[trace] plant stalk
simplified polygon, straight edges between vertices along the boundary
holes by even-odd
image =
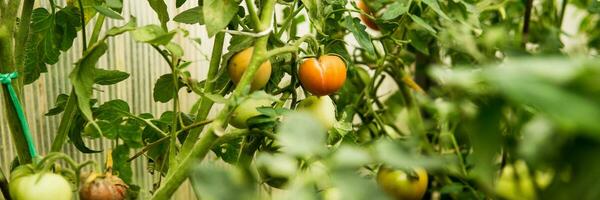
[[[11,0],[5,5],[1,5],[3,8],[0,14],[0,73],[9,73],[19,71],[15,61],[14,52],[15,48],[14,39],[17,12],[20,4],[20,0]],[[32,160],[24,133],[20,123],[17,117],[17,113],[13,108],[10,99],[10,95],[7,86],[3,85],[2,88],[2,92],[4,99],[4,113],[7,120],[14,144],[17,151],[18,157],[20,163],[30,163]],[[23,86],[20,81],[16,81],[13,85],[15,91],[19,97],[21,97]]]
[[[155,200],[165,200],[171,198],[172,195],[187,178],[189,174],[192,165],[205,157],[211,147],[219,137],[217,134],[222,131],[223,127],[227,123],[227,119],[231,111],[232,105],[227,105],[219,114],[216,120],[211,125],[204,135],[200,138],[199,142],[195,145],[189,154],[185,156],[177,168],[177,170],[170,170],[165,182],[163,186],[157,190],[152,199]],[[249,93],[250,89],[250,84],[261,63],[269,58],[265,57],[269,34],[258,38],[255,42],[253,56],[247,69],[233,93],[233,98],[239,98]],[[275,2],[275,0],[265,0],[261,11],[261,21],[256,28],[255,32],[261,32],[267,29],[271,23]]]
[[[215,37],[212,53],[206,80],[203,92],[206,93],[214,93],[215,89],[215,81],[218,74],[223,48],[224,43],[225,33],[223,32],[218,32]],[[190,152],[192,148],[196,143],[198,138],[204,127],[205,126],[199,126],[199,127],[192,129],[183,144],[179,155],[177,160],[181,160]],[[211,109],[214,102],[208,98],[202,97],[200,100],[200,105],[197,113],[196,114],[196,122],[202,121],[206,119]]]

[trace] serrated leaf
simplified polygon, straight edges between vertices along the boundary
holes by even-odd
[[[93,0],[81,0],[82,5],[83,5],[85,24],[89,24],[87,23],[95,16],[97,12],[94,6],[99,5],[101,1]],[[76,2],[80,0],[67,0],[67,5],[74,5],[79,11],[80,9],[79,4],[80,3]]]
[[[126,24],[122,26],[118,27],[113,27],[108,30],[106,34],[109,36],[114,36],[119,35],[126,32],[136,30],[137,24],[136,19],[135,17],[131,17],[130,21]]]
[[[106,16],[107,17],[120,20],[121,20],[125,19],[116,12],[105,6],[99,5],[94,6],[94,8],[101,14]]]
[[[158,45],[165,45],[169,43],[176,33],[175,31],[167,32],[158,26],[156,25],[150,24],[152,25],[147,25],[143,27],[137,28],[136,30],[132,31],[132,34],[135,40],[142,42]]]
[[[87,147],[84,142],[82,136],[86,122],[86,121],[81,115],[81,113],[76,114],[76,115],[71,123],[71,126],[68,133],[68,137],[71,142],[77,149],[83,153],[97,153],[102,151],[100,150],[93,150]]]
[[[60,50],[65,51],[69,49],[73,44],[74,39],[77,37],[77,29],[81,27],[80,14],[76,7],[72,6],[68,6],[56,12],[56,18],[55,23],[56,21],[55,34],[57,35],[57,39],[56,43],[58,44]]]
[[[441,9],[438,3],[438,0],[422,0],[422,2],[426,4],[440,16],[447,20],[451,20],[450,19]]]
[[[165,1],[161,0],[148,0],[148,2],[151,7],[155,12],[156,13],[161,24],[162,29],[166,31],[167,29],[168,31],[167,23],[170,19]]]
[[[137,124],[135,123],[131,123],[131,120],[127,120],[127,122],[122,124],[118,124],[118,134],[119,138],[123,140],[128,146],[134,148],[138,148],[143,147],[142,138],[142,131],[141,127]]]
[[[437,33],[433,27],[432,27],[426,22],[421,18],[415,15],[409,14],[409,15],[414,22],[425,29],[433,34],[435,34]]]
[[[344,19],[344,24],[343,22],[344,27],[350,31],[361,47],[365,49],[369,54],[375,55],[375,50],[373,44],[369,35],[365,30],[366,26],[362,25],[359,19],[348,15]]]
[[[74,91],[77,97],[79,110],[80,110],[82,114],[89,122],[94,124],[99,131],[101,131],[99,127],[95,124],[90,106],[90,101],[92,94],[96,65],[99,59],[106,51],[108,47],[105,42],[101,42],[86,51],[85,55],[77,62],[75,67],[71,73],[70,72],[69,78],[74,87]]]
[[[182,88],[184,84],[180,81],[178,79],[178,88],[175,88],[175,87],[172,74],[164,74],[158,79],[154,86],[153,95],[154,101],[156,102],[160,102],[165,103],[169,101],[173,98],[174,92],[177,91]]]
[[[106,0],[106,5],[111,8],[114,9],[116,10],[114,11],[120,12],[123,6],[122,0]]]
[[[187,24],[204,24],[204,16],[203,12],[202,7],[198,6],[187,10],[180,13],[172,19],[174,20],[174,21]]]
[[[175,43],[171,42],[166,45],[165,46],[166,49],[174,56],[178,57],[182,57],[184,55],[184,51],[182,47]]]
[[[129,185],[132,183],[133,173],[131,167],[131,162],[128,162],[130,150],[128,146],[125,144],[124,144],[117,146],[112,152],[112,156],[114,163],[113,168],[114,170],[125,183]]]
[[[70,95],[64,94],[59,94],[55,102],[55,107],[50,109],[45,115],[46,116],[51,116],[59,114],[64,111],[64,108],[68,100],[69,96]]]
[[[127,79],[130,75],[129,73],[116,70],[108,70],[96,68],[95,71],[95,77],[94,81],[96,84],[103,85],[112,85]]]
[[[210,37],[214,36],[218,32],[224,29],[229,23],[237,13],[238,10],[239,0],[204,0],[204,4],[203,9],[204,19],[207,30],[208,36]]]
[[[54,23],[50,21],[52,20],[50,13],[44,8],[36,8],[36,9],[32,11],[31,18],[31,33],[35,33],[45,31],[50,28],[53,24]]]
[[[385,12],[381,15],[381,19],[384,20],[391,20],[396,18],[402,15],[407,13],[409,9],[412,2],[412,0],[408,1],[397,1],[387,6],[387,8]]]

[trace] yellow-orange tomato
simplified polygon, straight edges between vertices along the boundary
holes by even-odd
[[[253,51],[253,46],[235,54],[229,61],[228,66],[228,72],[230,77],[235,84],[238,84],[242,76],[245,72],[250,62]],[[253,80],[251,83],[251,91],[257,90],[263,88],[267,84],[271,74],[271,64],[269,59],[261,64],[258,70],[255,75]]]
[[[365,25],[374,30],[379,30],[379,28],[374,21],[370,19],[367,15],[362,14],[361,13],[360,18],[363,22]],[[359,0],[357,4],[358,8],[362,10],[364,12],[370,14],[372,14],[366,4],[361,0]]]
[[[308,58],[303,61],[299,68],[299,79],[305,89],[314,95],[321,96],[327,95],[337,91],[343,86],[346,78],[346,64],[340,57],[333,55],[325,55],[319,57],[318,60],[315,58]]]
[[[401,170],[393,170],[385,167],[381,167],[377,175],[377,183],[381,186],[383,190],[396,199],[403,200],[421,200],[426,191],[428,182],[428,177],[427,173],[425,169],[419,168],[414,169],[415,175],[417,176],[413,177],[409,176],[409,174]]]

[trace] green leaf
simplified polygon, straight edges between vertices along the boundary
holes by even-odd
[[[98,130],[90,123],[87,124],[84,129],[84,133],[83,134],[88,137],[95,138],[101,137],[102,136],[108,139],[112,140],[117,139],[118,134],[118,130],[117,127],[114,122],[103,120],[98,120],[96,122],[102,131],[102,133],[98,132]]]
[[[107,17],[115,19],[123,20],[124,18],[118,14],[118,13],[103,5],[97,5],[93,7],[101,14],[106,16]]]
[[[443,12],[439,6],[438,1],[439,0],[422,0],[422,2],[426,4],[440,16],[447,20],[450,20],[450,18]]]
[[[31,18],[31,33],[43,32],[44,31],[48,30],[53,25],[52,18],[49,12],[44,8],[37,8],[32,11]]]
[[[204,20],[207,30],[208,36],[211,37],[215,35],[218,32],[224,29],[229,23],[237,13],[238,9],[238,6],[240,2],[239,0],[204,0],[203,12],[204,16]]]
[[[186,1],[187,0],[176,0],[176,7],[178,8],[182,6]]]
[[[141,126],[131,119],[130,120],[126,120],[126,123],[124,123],[117,125],[118,127],[118,134],[119,138],[123,140],[129,147],[134,148],[139,148],[143,147],[142,136],[142,131]]]
[[[55,102],[55,107],[49,110],[48,113],[45,114],[45,116],[51,116],[59,114],[63,112],[66,104],[69,97],[69,95],[65,94],[59,94]]]
[[[112,152],[112,156],[114,163],[113,168],[114,170],[125,183],[129,185],[132,184],[133,179],[133,173],[131,167],[131,162],[128,162],[130,149],[129,148],[126,144],[124,144],[117,146]]]
[[[106,0],[106,5],[114,10],[118,12],[121,12],[122,6],[123,8],[123,4],[122,0]]]
[[[381,15],[381,19],[384,20],[391,20],[396,18],[402,15],[407,13],[409,9],[412,2],[412,0],[408,1],[397,1],[387,6],[387,10]]]
[[[129,73],[124,72],[116,70],[109,70],[101,69],[97,68],[96,70],[95,68],[95,77],[94,81],[96,84],[103,85],[110,85],[115,84],[122,81],[126,79],[130,76]]]
[[[68,6],[56,12],[56,18],[55,23],[56,21],[55,33],[58,37],[56,42],[59,46],[59,50],[65,51],[69,49],[72,45],[74,40],[77,36],[77,32],[81,25],[80,15],[79,11],[76,7],[72,6]]]
[[[90,102],[94,81],[96,65],[99,59],[106,51],[108,47],[105,42],[101,42],[86,51],[83,57],[77,62],[75,67],[68,77],[73,85],[75,93],[77,97],[78,105],[80,111],[87,121],[94,124],[97,129],[101,131],[99,127],[95,124],[90,106]]]
[[[296,113],[291,113],[285,117],[285,119],[281,124],[277,132],[282,146],[282,151],[288,154],[298,156],[308,156],[321,153],[326,150],[326,138],[327,136],[325,127],[318,121],[308,113],[300,112]]]
[[[95,16],[97,12],[94,6],[99,5],[101,5],[101,1],[93,0],[81,0],[83,6],[85,23],[86,24]],[[76,10],[80,10],[79,4],[78,1],[80,0],[67,0],[67,5],[73,5],[78,9]]]
[[[182,57],[184,55],[184,51],[182,47],[175,43],[171,42],[166,45],[165,44],[165,48],[171,53],[171,55],[178,57]]]
[[[417,24],[433,34],[435,34],[437,33],[433,27],[432,27],[426,22],[421,18],[415,15],[410,14],[411,19]]]
[[[130,21],[126,24],[122,26],[118,27],[113,27],[109,29],[106,33],[109,36],[116,36],[121,34],[127,32],[131,31],[136,30],[137,24],[136,19],[135,17],[131,17]]]
[[[82,138],[86,121],[81,115],[81,113],[76,114],[76,115],[71,123],[71,126],[69,130],[68,135],[69,140],[80,152],[85,153],[97,153],[102,151],[100,150],[101,151],[89,149],[85,144],[85,143]]]
[[[192,182],[193,187],[198,199],[210,199],[214,200],[219,199],[223,200],[246,199],[255,199],[252,197],[257,197],[255,188],[255,184],[251,184],[243,179],[244,177],[242,173],[238,168],[232,167],[226,168],[209,163],[207,164],[197,165],[192,171],[190,175],[190,179]]]
[[[124,116],[123,111],[124,113],[128,113],[130,112],[130,108],[127,102],[124,101],[120,99],[116,99],[104,103],[95,110],[96,117],[99,119],[110,121],[120,120]]]
[[[148,2],[157,15],[160,22],[161,22],[161,26],[164,31],[168,30],[167,23],[170,20],[166,4],[165,5],[165,1],[161,0],[148,0]]]
[[[132,31],[132,34],[135,40],[142,42],[158,45],[165,45],[169,43],[176,33],[176,31],[167,32],[159,27],[159,26],[150,24],[152,25],[147,25],[143,27],[137,28],[136,30]]]
[[[178,88],[175,88],[175,87],[172,74],[165,74],[161,76],[160,76],[156,83],[155,84],[153,92],[153,97],[155,102],[160,102],[165,103],[169,101],[173,98],[174,92],[177,91],[182,88],[184,84],[180,81],[178,79]]]
[[[204,24],[204,16],[202,7],[198,6],[187,10],[180,13],[172,19],[174,20],[174,21],[187,24]]]
[[[373,44],[369,35],[365,30],[366,26],[362,25],[359,19],[348,15],[344,19],[343,25],[351,32],[361,47],[362,47],[369,53],[373,55],[375,55],[375,50]]]

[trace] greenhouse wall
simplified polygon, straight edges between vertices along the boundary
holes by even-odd
[[[109,47],[107,52],[100,60],[97,67],[107,69],[114,69],[130,73],[130,78],[115,85],[98,87],[94,94],[99,103],[115,99],[121,99],[129,102],[132,114],[146,113],[151,113],[156,116],[171,108],[171,104],[153,101],[153,90],[154,84],[159,77],[170,72],[168,65],[150,45],[138,43],[132,39],[130,34],[124,34],[107,40]],[[48,73],[42,73],[40,78],[32,84],[25,86],[23,106],[33,135],[36,147],[41,154],[49,153],[52,141],[56,134],[62,114],[51,116],[43,116],[54,106],[56,98],[59,94],[68,94],[71,90],[68,76],[75,63],[81,56],[82,48],[81,37],[77,37],[71,49],[62,53],[58,63],[48,66]],[[192,61],[189,72],[195,72],[192,76],[199,79],[204,79],[206,75],[206,69],[212,45],[212,40],[208,38],[204,27],[197,25],[192,26],[171,21],[168,26],[173,27],[184,26],[189,32],[189,37],[185,38],[180,37],[173,40],[184,48],[184,60]],[[70,155],[78,161],[94,160],[99,163],[104,163],[107,151],[115,145],[109,140],[97,139],[86,141],[87,146],[95,150],[103,150],[102,153],[85,154],[80,152],[72,145],[68,144],[63,147],[64,152]],[[139,27],[149,24],[159,24],[158,18],[148,3],[140,1],[124,1],[122,16],[135,16]],[[3,114],[0,117],[0,150],[0,158],[2,169],[8,170],[11,163],[16,157],[16,152],[13,145],[6,118]],[[132,165],[135,182],[147,189],[152,187],[153,178],[147,171],[147,159],[136,159]],[[186,91],[182,89],[180,101],[183,110],[188,111],[197,99],[197,95],[187,95]],[[169,13],[171,18],[180,12],[195,6],[196,1],[190,1],[176,10],[173,6],[169,6]],[[189,199],[195,196],[189,187],[182,187],[174,199]],[[107,18],[104,24],[104,30],[127,23],[130,19],[118,20]],[[47,6],[48,1],[36,1],[36,7]],[[95,17],[88,25],[88,39],[94,23]],[[188,38],[196,38],[200,38],[200,44]],[[0,106],[0,113],[3,113],[6,108]],[[167,4],[174,4],[174,0],[167,0]],[[63,1],[58,5],[63,5],[67,2]]]

